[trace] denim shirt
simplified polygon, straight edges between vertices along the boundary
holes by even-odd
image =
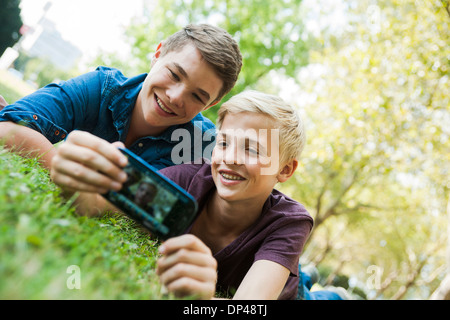
[[[146,73],[130,78],[125,77],[119,70],[105,67],[99,67],[94,71],[63,82],[50,84],[6,107],[0,111],[0,121],[11,121],[31,128],[41,133],[53,144],[57,143],[65,139],[68,133],[74,130],[81,130],[89,132],[110,142],[120,141],[124,142],[128,132],[132,112],[138,95],[146,77]],[[202,157],[210,158],[215,139],[215,128],[213,123],[199,113],[193,120],[185,124],[172,126],[165,130],[161,135],[144,137],[136,141],[129,149],[158,169],[185,162],[194,161]]]

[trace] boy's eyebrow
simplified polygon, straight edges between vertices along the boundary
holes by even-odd
[[[189,77],[185,70],[184,69],[181,65],[175,62],[173,62],[173,63],[178,70],[178,71],[181,75],[187,79],[189,79]]]
[[[244,137],[245,141],[247,142],[254,143],[258,146],[258,150],[263,150],[261,151],[266,152],[266,150],[265,146],[260,143],[259,141],[248,137]],[[231,138],[236,137],[235,135],[228,135],[224,132],[219,131],[217,134],[217,136],[221,136],[225,139],[227,140],[228,136]]]
[[[174,65],[177,69],[180,74],[187,79],[189,79],[189,77],[187,73],[181,65],[175,62],[173,62]],[[207,100],[208,101],[210,100],[210,96],[209,93],[204,90],[200,88],[197,88],[197,89],[200,93],[200,94],[204,96]]]

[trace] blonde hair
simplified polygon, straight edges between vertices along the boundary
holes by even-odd
[[[302,120],[294,108],[278,96],[268,94],[252,90],[247,90],[234,96],[229,100],[222,104],[218,112],[217,125],[218,129],[220,129],[226,115],[232,113],[249,112],[253,113],[264,114],[272,118],[275,122],[275,128],[279,130],[280,165],[284,165],[289,161],[299,159],[306,142],[306,137]]]

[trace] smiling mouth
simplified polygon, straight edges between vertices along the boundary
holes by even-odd
[[[171,110],[166,107],[165,106],[161,100],[160,100],[158,96],[156,96],[156,101],[159,107],[165,112],[172,115],[175,115],[175,113],[171,111]]]
[[[241,176],[228,173],[222,172],[220,172],[220,175],[227,180],[239,180],[241,181],[246,179],[242,177]]]

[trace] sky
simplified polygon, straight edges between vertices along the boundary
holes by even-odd
[[[143,7],[143,0],[41,0],[21,0],[20,6],[22,19],[25,25],[32,26],[37,23],[44,13],[43,9],[46,3],[50,2],[51,6],[47,13],[46,18],[54,22],[58,31],[60,32],[63,38],[80,48],[84,55],[82,61],[94,58],[99,49],[110,52],[117,52],[125,54],[128,47],[123,40],[124,27],[141,14]]]

